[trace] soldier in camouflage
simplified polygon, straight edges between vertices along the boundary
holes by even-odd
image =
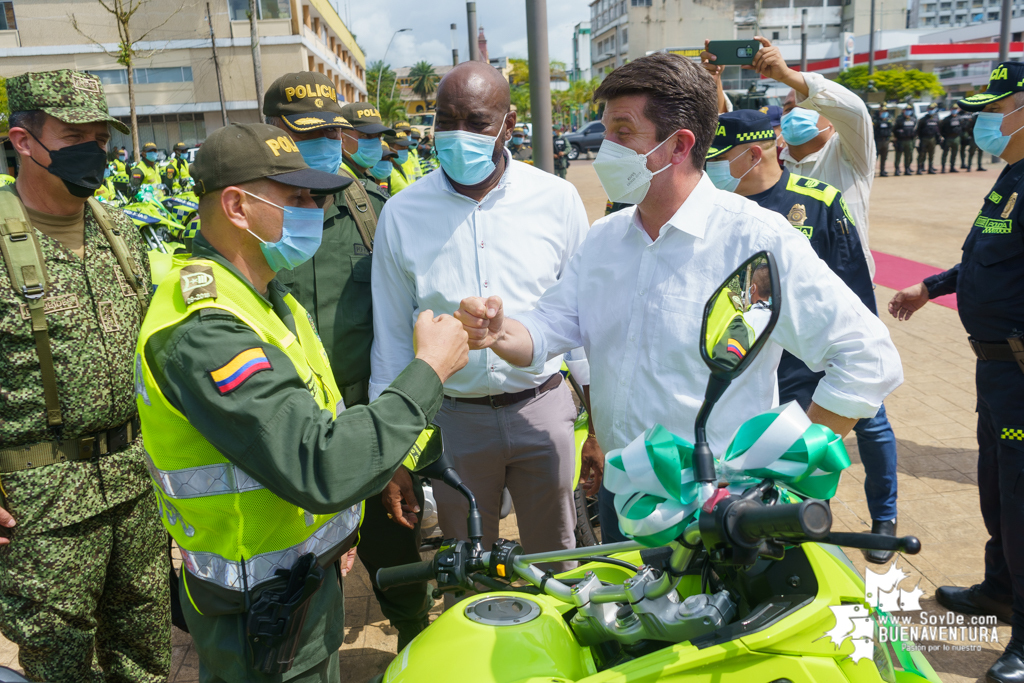
[[[69,70],[25,74],[8,79],[10,140],[21,161],[16,185],[0,188],[0,531],[0,632],[19,647],[19,661],[29,679],[53,682],[112,681],[165,682],[170,670],[170,624],[167,535],[160,525],[144,458],[134,394],[133,355],[150,290],[148,257],[131,219],[91,198],[102,182],[110,125],[127,134],[128,128],[109,115],[100,81],[94,76]]]

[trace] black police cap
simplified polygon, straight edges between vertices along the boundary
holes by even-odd
[[[776,136],[769,115],[756,110],[738,110],[720,115],[715,137],[705,159],[712,159],[722,154],[735,146],[763,140],[775,140]]]

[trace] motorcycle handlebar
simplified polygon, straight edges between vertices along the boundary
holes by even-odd
[[[435,578],[434,561],[423,561],[423,562],[378,569],[376,576],[376,581],[379,588],[384,591],[392,587],[429,581]]]
[[[825,503],[819,500],[810,499],[797,504],[743,507],[738,513],[733,523],[733,527],[739,535],[750,541],[770,538],[819,541],[828,537],[832,520],[831,511]]]
[[[846,547],[897,552],[908,554],[916,554],[920,552],[921,546],[919,539],[913,536],[897,537],[877,534],[833,532],[825,540],[826,542]]]

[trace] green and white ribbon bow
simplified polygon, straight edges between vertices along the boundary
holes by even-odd
[[[841,439],[826,427],[811,423],[798,404],[792,402],[750,419],[740,426],[722,458],[715,462],[719,481],[728,481],[730,493],[740,493],[761,479],[772,477],[781,487],[804,497],[827,499],[834,496],[842,471],[851,464]],[[624,448],[606,454],[605,487],[615,494],[614,505],[622,532],[628,537],[650,547],[665,545],[679,536],[696,517],[700,503],[698,497],[699,485],[693,478],[691,443],[656,424]]]

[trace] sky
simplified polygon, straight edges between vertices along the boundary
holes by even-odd
[[[402,27],[414,30],[397,35],[387,55],[387,62],[394,68],[413,65],[417,61],[426,60],[435,65],[451,64],[451,23],[455,23],[460,62],[468,59],[466,0],[331,0],[365,52],[368,64],[383,57],[394,32]],[[484,29],[490,57],[510,57],[527,58],[525,0],[477,0],[477,25]],[[590,20],[589,0],[548,0],[547,4],[550,59],[563,61],[571,67],[573,26],[581,21]]]

